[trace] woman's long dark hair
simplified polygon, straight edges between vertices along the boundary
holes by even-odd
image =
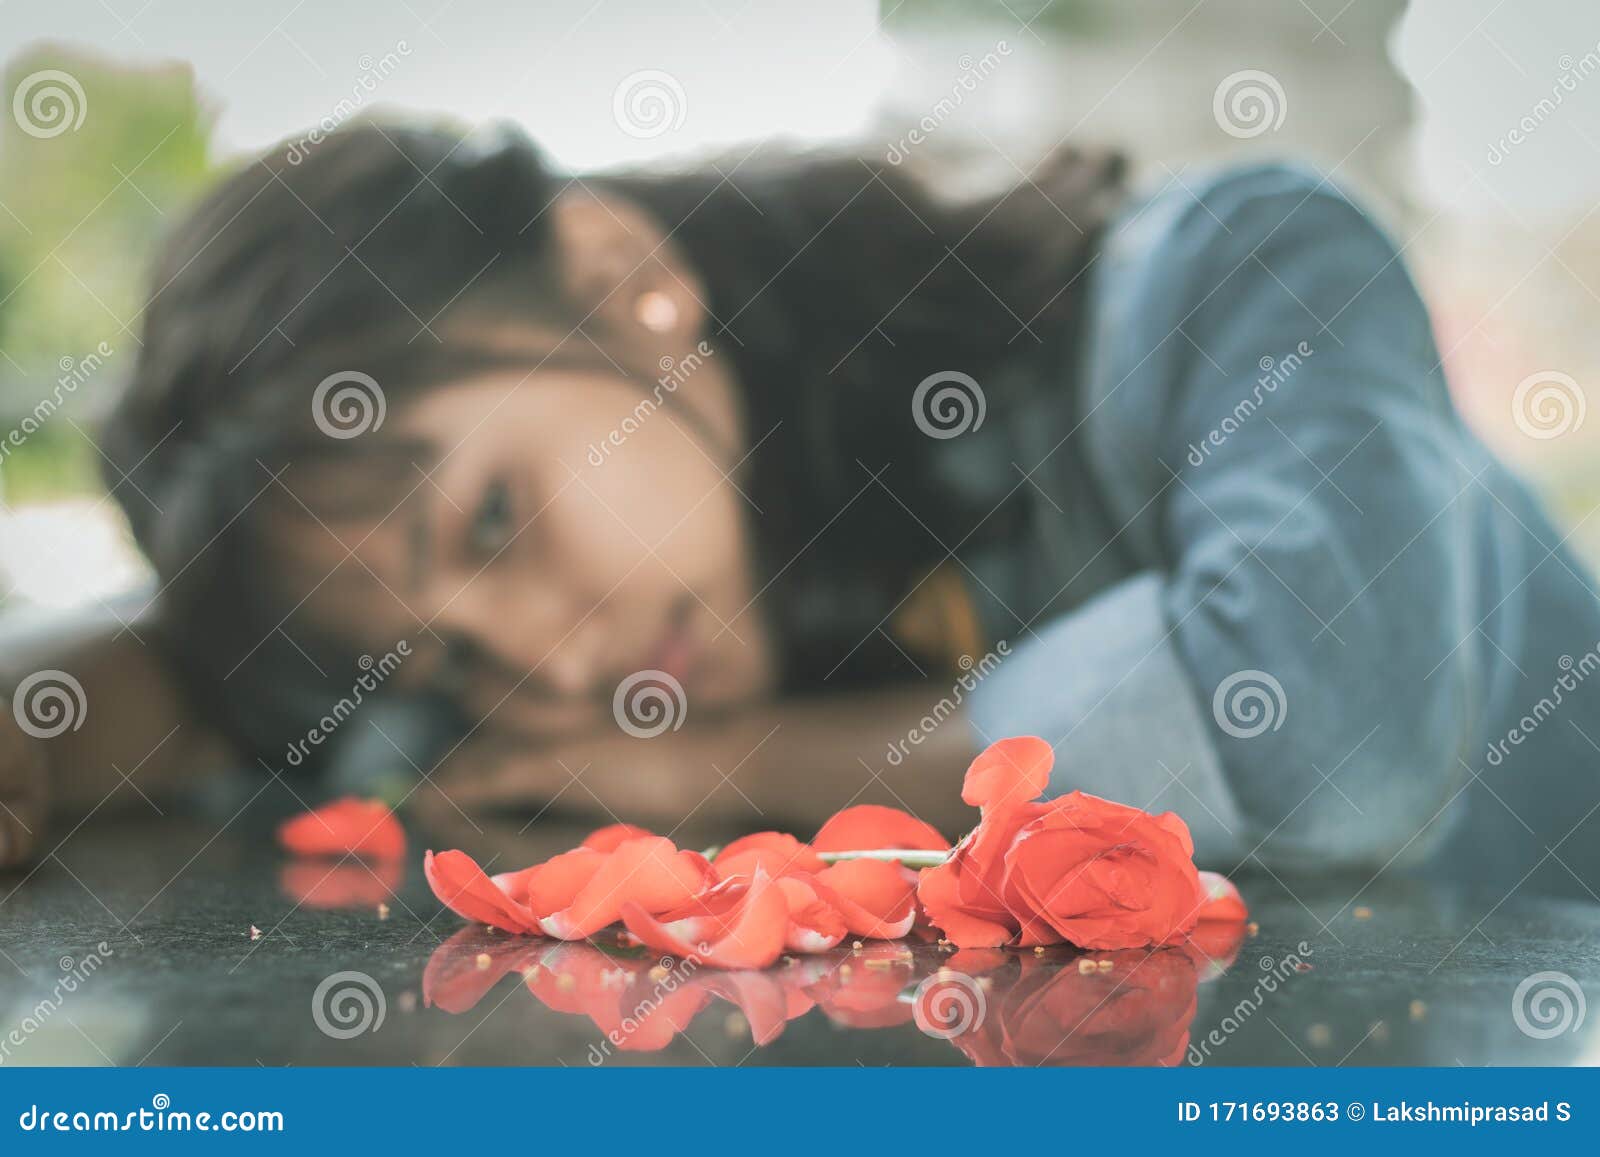
[[[168,239],[156,267],[137,370],[104,435],[111,484],[157,573],[174,667],[194,697],[248,748],[270,756],[348,687],[349,655],[330,637],[311,641],[291,628],[300,606],[275,579],[264,532],[269,511],[282,506],[280,472],[362,452],[367,471],[410,470],[407,448],[327,439],[312,427],[311,391],[330,373],[357,367],[381,383],[388,402],[502,363],[526,369],[527,358],[451,334],[537,320],[565,332],[584,316],[566,296],[545,209],[574,179],[552,171],[522,134],[366,123],[337,130],[305,153],[271,152],[225,179]],[[898,167],[854,157],[758,153],[735,165],[584,178],[585,186],[629,199],[659,221],[708,290],[708,341],[733,360],[756,449],[743,469],[761,516],[751,521],[768,589],[760,603],[775,631],[790,689],[892,678],[911,667],[878,628],[917,578],[976,533],[1005,531],[987,498],[950,486],[949,443],[928,436],[913,417],[912,393],[930,375],[956,371],[979,379],[1037,353],[1044,336],[1070,334],[1097,231],[1121,192],[1118,157],[1062,150],[1004,195],[947,203]]]

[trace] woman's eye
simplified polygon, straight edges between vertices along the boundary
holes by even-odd
[[[492,554],[504,547],[513,535],[511,494],[509,486],[502,480],[495,480],[489,484],[472,516],[469,532],[470,545],[473,550],[485,554]]]

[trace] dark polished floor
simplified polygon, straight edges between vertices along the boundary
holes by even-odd
[[[1188,951],[1101,953],[945,952],[935,944],[847,946],[831,956],[802,958],[762,974],[700,971],[611,944],[566,945],[467,929],[433,900],[419,871],[422,847],[464,846],[496,859],[492,871],[521,865],[572,845],[589,825],[540,820],[535,834],[415,831],[404,866],[289,862],[270,840],[271,820],[283,811],[263,796],[239,812],[237,799],[182,814],[142,811],[96,815],[75,831],[52,833],[53,852],[32,871],[0,875],[0,1064],[749,1064],[913,1065],[1010,1064],[1570,1064],[1600,1061],[1600,1016],[1586,1001],[1600,995],[1600,906],[1459,891],[1391,876],[1281,881],[1266,876],[1241,878],[1258,929],[1210,934]]]

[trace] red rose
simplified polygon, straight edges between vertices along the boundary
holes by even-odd
[[[1020,925],[1019,946],[1064,942],[1091,949],[1135,948],[1176,943],[1195,925],[1202,897],[1188,827],[1172,812],[1157,815],[1075,791],[1050,802],[1043,814],[1020,827],[1005,854],[1002,892],[1007,906]]]
[[[1044,790],[1054,755],[1049,745],[1034,736],[999,741],[981,753],[968,769],[961,794],[964,801],[980,808],[982,818],[977,828],[960,841],[944,864],[922,871],[917,895],[930,921],[960,947],[995,947],[1014,939],[1020,927],[1002,898],[1004,856],[1019,828],[1040,814],[1044,805],[1029,802]]]
[[[1006,943],[1025,946],[1065,942],[1096,950],[1177,943],[1194,924],[1204,895],[1192,861],[1193,847],[1186,825],[1173,812],[1157,816],[1077,791],[1045,803],[1031,802],[1046,786],[1053,755],[1047,743],[1032,736],[996,742],[973,762],[964,783],[963,798],[981,809],[981,823],[957,847],[947,863],[923,872],[918,895],[932,922],[960,947],[991,947]]]

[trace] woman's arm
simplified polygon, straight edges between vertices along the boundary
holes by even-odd
[[[144,599],[131,595],[123,604],[96,611],[29,621],[0,621],[0,689],[6,709],[0,713],[0,853],[0,866],[19,862],[39,852],[50,815],[81,813],[104,805],[138,803],[139,792],[155,795],[223,764],[230,754],[219,734],[193,719],[156,645],[161,629],[159,610],[141,610]]]
[[[852,804],[877,803],[905,809],[955,838],[973,824],[977,815],[960,801],[961,773],[975,753],[971,728],[961,708],[943,701],[950,690],[932,683],[825,698],[779,701],[722,717],[687,721],[680,730],[641,740],[612,727],[598,735],[551,747],[505,732],[478,731],[448,757],[435,777],[438,791],[423,786],[415,796],[420,805],[445,809],[528,804],[594,812],[604,823],[616,818],[668,831],[681,822],[726,826],[731,835],[776,828],[808,837],[829,815]],[[926,730],[930,716],[941,721]]]
[[[1466,642],[1477,621],[1481,456],[1452,413],[1425,309],[1394,246],[1351,202],[1311,174],[1272,166],[1229,175],[1140,218],[1102,264],[1118,271],[1095,339],[1108,353],[1095,381],[1085,439],[1125,542],[1139,543],[1143,570],[1024,641],[970,702],[973,720],[987,732],[1037,731],[1058,747],[1052,790],[1083,789],[1147,808],[1175,810],[1190,823],[1200,856],[1224,868],[1254,857],[1273,866],[1379,865],[1422,852],[1447,825],[1433,823],[1471,773],[1459,757],[1475,723],[1484,672]]]

